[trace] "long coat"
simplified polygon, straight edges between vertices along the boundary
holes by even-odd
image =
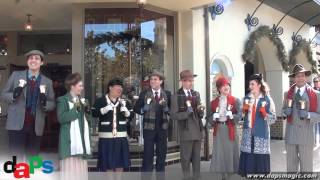
[[[73,102],[72,96],[68,93],[66,95],[62,96],[57,99],[57,114],[58,120],[60,124],[59,146],[59,157],[60,159],[64,159],[70,157],[71,157],[71,143],[70,132],[71,122],[77,119],[79,120],[79,124],[81,137],[83,144],[82,144],[84,151],[85,152],[81,155],[76,155],[79,156],[86,156],[84,140],[84,116],[86,116],[86,120],[89,121],[91,120],[91,118],[87,113],[86,115],[83,109],[79,112],[77,111],[76,107],[70,108],[69,103]],[[90,124],[89,122],[87,123]]]
[[[177,121],[178,123],[178,128],[180,141],[197,140],[201,140],[202,138],[202,130],[203,128],[201,119],[203,118],[203,112],[200,112],[196,110],[195,109],[193,113],[187,112],[187,108],[185,103],[187,99],[187,98],[182,88],[180,89],[179,89],[177,93],[171,96],[171,108],[170,115],[172,119]],[[196,91],[191,90],[195,105],[195,107],[197,107],[201,104],[200,94]]]

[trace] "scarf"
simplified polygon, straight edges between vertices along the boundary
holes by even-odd
[[[158,103],[155,98],[153,94],[152,90],[150,90],[146,92],[145,96],[144,103],[147,104],[148,99],[151,98],[150,107],[150,111],[146,112],[143,118],[144,118],[145,121],[151,123],[150,126],[150,129],[152,129],[154,128],[151,128],[152,124],[155,124],[156,117],[156,113],[155,113],[157,109],[160,104],[156,104]],[[168,99],[166,94],[164,90],[162,89],[161,88],[160,97],[159,96],[161,102],[163,100],[167,102],[168,104]],[[166,120],[167,116],[163,111],[162,118]]]
[[[84,147],[85,149],[85,153],[90,156],[91,152],[90,139],[89,126],[84,112],[77,112],[81,114],[81,118],[83,118],[84,131],[83,135],[84,145],[83,144],[79,123],[80,123],[79,119],[77,119],[73,121],[71,121],[70,128],[70,149],[71,155],[80,155],[84,154]],[[70,102],[69,100],[69,108],[70,110],[74,107],[74,103],[76,102]]]
[[[262,103],[265,102],[265,108],[267,113],[270,113],[270,100],[268,96],[260,95],[258,99],[256,99],[257,102],[255,102],[255,100],[252,96],[250,93],[249,95],[244,98],[247,99],[248,99],[250,105],[249,110],[246,114],[244,118],[245,123],[244,124],[244,128],[246,129],[250,128],[253,132],[253,136],[260,137],[266,139],[267,139],[269,135],[269,131],[267,127],[267,123],[264,119],[264,118],[260,112],[260,108],[262,107]],[[257,104],[252,104],[255,103]]]

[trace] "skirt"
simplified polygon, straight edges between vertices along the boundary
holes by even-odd
[[[239,163],[239,145],[238,134],[236,128],[235,129],[235,138],[232,142],[229,138],[229,130],[227,126],[225,125],[219,125],[218,130],[216,136],[213,137],[213,142],[212,157],[211,161],[210,170],[211,172],[226,173],[235,173],[238,171]]]
[[[88,180],[88,168],[87,161],[82,159],[81,157],[70,157],[60,161],[60,179],[63,180]]]
[[[257,154],[251,153],[241,152],[240,157],[239,167],[238,174],[244,177],[245,176],[248,174],[269,174],[270,172],[270,154]]]
[[[98,152],[98,167],[99,171],[102,171],[113,170],[117,168],[121,168],[128,169],[130,165],[129,150],[129,146],[128,141],[126,137],[123,137],[119,138],[101,138],[99,139]]]

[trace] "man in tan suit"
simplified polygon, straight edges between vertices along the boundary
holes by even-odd
[[[193,175],[194,180],[200,178],[200,154],[202,134],[202,123],[201,119],[203,118],[204,108],[201,104],[200,96],[198,92],[192,90],[193,82],[195,75],[189,70],[185,70],[180,73],[180,79],[182,86],[177,93],[172,96],[171,101],[171,119],[178,121],[178,127],[180,142],[180,151],[181,163],[184,179],[190,179],[190,164],[192,161]]]
[[[295,84],[292,85],[288,91],[284,101],[283,110],[284,115],[287,117],[287,121],[285,137],[286,148],[287,154],[287,172],[298,172],[300,166],[300,172],[313,172],[313,156],[314,134],[314,124],[320,120],[320,96],[319,91],[314,90],[311,86],[307,84],[307,76],[311,76],[311,72],[307,70],[300,64],[296,64],[293,69],[293,72],[288,76],[294,79]]]

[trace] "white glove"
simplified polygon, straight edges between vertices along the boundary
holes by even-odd
[[[218,113],[214,113],[213,115],[213,119],[215,122],[217,118],[218,120],[220,118],[220,114]]]
[[[203,117],[202,122],[203,127],[207,126],[206,125],[206,118],[205,120]]]
[[[108,112],[113,110],[113,107],[110,105],[108,105],[100,109],[101,114],[104,115],[108,113]]]
[[[232,111],[227,111],[226,116],[230,118],[231,119],[233,119],[233,116]]]
[[[125,112],[125,117],[129,117],[130,115],[130,113],[128,109],[126,109],[128,108],[123,106],[120,108],[120,112]]]

